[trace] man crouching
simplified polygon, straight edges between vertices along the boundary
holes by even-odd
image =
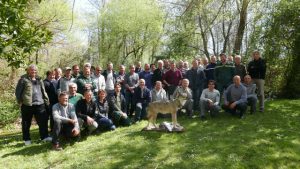
[[[65,92],[63,92],[59,94],[59,103],[56,103],[53,107],[52,112],[54,121],[53,132],[53,139],[52,141],[53,145],[53,149],[58,151],[62,150],[62,149],[59,144],[59,140],[58,138],[60,134],[61,134],[67,137],[75,137],[79,136],[80,133],[79,126],[77,118],[73,104],[69,103],[68,102],[68,94]]]

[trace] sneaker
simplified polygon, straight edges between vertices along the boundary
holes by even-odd
[[[26,146],[31,145],[31,140],[28,140],[24,141],[25,145]]]
[[[204,121],[205,119],[206,121],[206,116],[202,115],[201,117],[200,115],[200,119]]]
[[[52,137],[47,137],[42,140],[42,141],[47,142],[51,142],[52,141]]]
[[[60,151],[63,150],[62,147],[61,148],[59,144],[53,144],[53,145],[52,149],[56,151]]]
[[[264,108],[260,108],[260,112],[264,112]]]

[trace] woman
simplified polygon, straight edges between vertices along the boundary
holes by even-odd
[[[107,95],[105,90],[101,89],[100,88],[97,95],[98,95],[96,103],[97,107],[96,108],[96,112],[98,119],[99,128],[102,130],[114,130],[116,128],[112,121],[108,118],[108,112],[109,108],[108,103],[106,99],[106,95]]]

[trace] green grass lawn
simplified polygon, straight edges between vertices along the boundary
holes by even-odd
[[[188,169],[211,168],[252,168],[300,168],[300,100],[278,100],[267,103],[265,112],[252,115],[247,114],[246,118],[241,120],[235,117],[222,113],[216,118],[202,121],[198,118],[190,119],[183,117],[179,118],[180,124],[184,126],[186,131],[181,133],[144,132],[140,130],[148,123],[145,121],[126,128],[119,128],[115,131],[91,136],[72,145],[68,144],[63,144],[64,150],[60,152],[52,151],[50,143],[44,143],[38,142],[38,132],[36,128],[32,130],[33,144],[25,147],[23,144],[20,131],[13,133],[8,133],[0,134],[0,168],[144,168],[184,168]],[[171,121],[171,119],[160,119],[160,121]]]

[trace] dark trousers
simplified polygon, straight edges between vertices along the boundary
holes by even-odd
[[[200,110],[199,104],[200,100],[201,92],[202,94],[202,89],[198,88],[196,89],[192,89],[192,94],[194,103],[193,104],[193,110],[196,111]]]
[[[50,122],[50,129],[52,133],[54,122],[52,112],[52,110],[53,104],[50,104],[46,109],[47,112],[47,116]]]
[[[175,91],[177,87],[177,86],[172,85],[167,87],[167,93],[170,100],[171,98],[171,97]]]
[[[247,103],[239,103],[239,105],[238,103],[234,109],[230,109],[229,106],[222,105],[222,108],[226,111],[232,114],[232,115],[236,115],[238,113],[239,116],[242,117],[246,111],[247,109]]]
[[[134,96],[134,94],[127,90],[125,94],[126,103],[127,113],[128,113],[127,115],[131,117],[132,116],[135,109]]]
[[[31,123],[33,115],[34,115],[35,118],[39,127],[39,131],[40,137],[43,141],[43,139],[48,137],[48,116],[46,112],[45,106],[44,104],[42,105],[36,105],[30,106],[22,105],[21,108],[22,126],[22,128],[23,140],[28,141],[26,140],[31,140],[30,135],[30,131]]]
[[[54,144],[58,144],[59,142],[59,136],[62,135],[68,138],[73,137],[72,134],[72,130],[74,129],[74,125],[70,123],[63,123],[59,120],[57,121],[55,121],[54,124],[52,134],[52,143]]]

